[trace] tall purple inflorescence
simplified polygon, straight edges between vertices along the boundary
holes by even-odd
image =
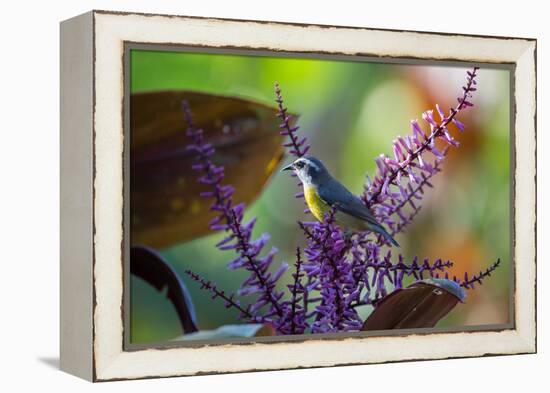
[[[308,245],[305,251],[308,261],[304,265],[304,269],[312,281],[311,288],[319,290],[320,296],[319,303],[316,307],[316,318],[311,327],[312,333],[319,333],[360,329],[362,322],[354,308],[350,307],[351,303],[358,300],[360,293],[359,287],[354,279],[352,270],[353,266],[346,256],[348,248],[344,234],[334,223],[333,212],[326,215],[323,223],[299,223],[306,236]]]
[[[323,223],[315,222],[297,222],[305,234],[308,242],[304,252],[308,258],[308,262],[304,264],[304,269],[311,282],[310,290],[319,290],[320,297],[315,299],[318,303],[315,308],[317,315],[311,327],[312,333],[317,333],[346,330],[357,330],[363,325],[355,309],[348,305],[359,296],[358,288],[350,284],[351,276],[351,265],[346,257],[347,247],[342,230],[334,224],[332,214]],[[291,156],[298,158],[304,156],[309,151],[310,147],[305,136],[301,138],[297,135],[299,127],[290,125],[291,118],[288,114],[283,101],[280,86],[276,82],[275,87],[276,100],[279,111],[278,116],[281,120],[280,128],[282,136],[287,136],[289,141],[284,144]],[[298,197],[304,197],[299,181],[300,192],[295,195]]]
[[[269,272],[277,251],[274,247],[266,255],[261,256],[264,247],[269,239],[269,234],[265,233],[253,240],[252,233],[256,220],[252,219],[248,222],[243,222],[244,204],[234,205],[232,199],[234,191],[232,186],[223,184],[224,174],[224,168],[213,163],[212,158],[214,151],[213,146],[205,142],[203,130],[194,128],[190,109],[185,101],[183,107],[185,118],[188,125],[187,135],[192,141],[186,148],[195,154],[195,162],[192,168],[199,174],[198,181],[208,186],[211,190],[200,193],[202,197],[214,199],[210,209],[218,214],[209,224],[211,229],[225,231],[228,235],[218,243],[217,247],[221,250],[234,250],[238,256],[227,265],[229,269],[245,269],[250,273],[249,277],[245,280],[238,292],[240,296],[257,295],[256,301],[246,309],[248,319],[258,320],[257,315],[262,315],[262,321],[268,320],[277,328],[284,320],[284,313],[281,304],[283,293],[275,289],[276,283],[289,266],[283,262],[274,273]]]
[[[233,187],[223,184],[224,168],[213,163],[214,147],[204,141],[203,131],[193,126],[190,108],[184,102],[184,114],[189,127],[187,133],[191,140],[187,148],[195,154],[193,169],[198,173],[198,181],[210,187],[200,196],[214,200],[210,208],[218,214],[210,223],[211,229],[225,231],[228,235],[216,245],[220,250],[234,250],[238,256],[228,264],[228,269],[246,269],[250,274],[238,291],[239,296],[255,295],[254,301],[244,308],[234,295],[228,295],[213,284],[192,272],[187,271],[191,278],[213,294],[213,298],[223,298],[226,307],[237,309],[241,317],[253,322],[270,323],[281,334],[323,333],[327,332],[360,330],[364,322],[356,309],[365,305],[375,305],[392,291],[404,287],[404,279],[419,280],[449,275],[446,271],[453,264],[449,261],[407,258],[400,254],[392,255],[392,250],[383,251],[385,239],[374,237],[368,232],[346,236],[334,219],[334,212],[327,213],[323,222],[297,222],[306,237],[305,249],[297,248],[287,296],[275,286],[289,267],[283,262],[273,273],[271,268],[277,251],[274,247],[267,253],[262,252],[269,239],[269,234],[263,234],[256,239],[252,237],[255,219],[245,223],[243,219],[244,204],[233,205]],[[396,138],[393,144],[393,158],[382,155],[376,159],[377,171],[373,180],[367,182],[362,199],[380,221],[389,227],[392,235],[402,231],[420,210],[420,203],[425,187],[432,187],[430,179],[440,171],[447,149],[440,151],[436,145],[438,139],[450,146],[459,146],[446,127],[452,122],[462,132],[465,126],[456,117],[464,109],[474,105],[469,101],[475,89],[478,67],[467,73],[467,82],[455,108],[451,108],[447,116],[436,104],[439,121],[434,120],[433,111],[426,111],[422,117],[431,130],[426,133],[417,120],[411,121],[411,135]],[[275,90],[281,134],[286,137],[285,146],[292,157],[303,157],[310,148],[306,138],[298,135],[299,126],[292,124],[292,119],[284,105],[280,87],[275,83]],[[492,273],[499,266],[499,260],[485,271],[471,277],[466,274],[462,280],[452,277],[462,287],[470,289]],[[302,188],[296,197],[303,197]]]
[[[281,135],[287,138],[289,140],[282,145],[287,148],[290,155],[297,158],[301,157],[307,154],[311,147],[307,142],[307,138],[305,137],[300,138],[296,131],[300,130],[298,125],[291,125],[292,118],[284,104],[279,84],[276,81],[275,86],[275,94],[278,107],[278,112],[277,116],[282,120],[279,126]],[[301,187],[302,183],[298,181],[299,192],[295,194],[296,198],[303,198],[304,195]],[[296,173],[291,173],[291,177],[296,177]],[[305,208],[304,212],[307,213],[309,210]]]
[[[393,142],[393,157],[389,157],[383,154],[376,158],[377,172],[372,182],[368,179],[362,199],[371,209],[380,222],[390,227],[392,236],[402,231],[409,222],[418,214],[425,187],[433,187],[429,180],[441,170],[440,166],[446,155],[448,146],[459,147],[459,143],[453,138],[448,129],[448,125],[452,122],[461,132],[466,128],[456,117],[461,111],[474,105],[469,101],[476,90],[476,79],[478,68],[467,72],[467,82],[463,88],[463,94],[457,98],[458,103],[456,107],[450,109],[447,116],[437,103],[436,110],[440,121],[435,120],[433,109],[423,113],[422,118],[431,131],[426,132],[417,119],[411,121],[411,134],[404,137],[398,136]],[[443,141],[447,146],[442,152],[436,145],[437,140]],[[406,207],[410,207],[410,212],[405,212]]]

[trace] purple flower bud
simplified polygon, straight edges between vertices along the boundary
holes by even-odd
[[[417,138],[419,142],[420,141],[427,138],[426,137],[426,136],[422,129],[420,127],[417,120],[411,120],[410,122],[413,133]]]
[[[423,119],[427,122],[432,126],[436,127],[437,125],[433,117],[433,110],[426,110],[422,115]]]
[[[439,105],[440,104],[436,104],[436,109],[440,117],[441,122],[446,120],[445,114],[444,116],[444,111],[442,109]]]
[[[466,129],[465,128],[464,124],[460,122],[460,121],[455,118],[453,118],[452,121],[458,129],[462,132]]]

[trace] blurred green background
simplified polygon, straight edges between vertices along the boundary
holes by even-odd
[[[366,174],[373,175],[375,168],[373,158],[382,153],[391,154],[391,141],[397,136],[409,133],[409,119],[421,118],[421,113],[439,103],[444,109],[454,105],[464,83],[466,68],[442,66],[404,65],[302,58],[276,58],[270,57],[131,50],[131,93],[183,89],[242,97],[274,106],[274,81],[280,82],[288,109],[300,115],[301,132],[309,137],[313,154],[323,159],[333,174],[355,193],[361,194]],[[427,191],[421,211],[405,233],[397,236],[403,255],[454,260],[453,274],[476,273],[500,257],[503,262],[500,268],[475,291],[469,291],[466,303],[457,306],[438,326],[458,326],[506,323],[510,320],[509,307],[511,257],[510,252],[510,74],[508,70],[481,67],[473,108],[459,116],[467,126],[466,133],[457,136],[462,146],[451,151],[443,166],[444,171],[434,179],[434,188]],[[221,301],[213,300],[183,273],[188,268],[214,281],[221,289],[236,291],[245,276],[241,271],[227,271],[225,266],[232,258],[232,252],[219,252],[214,245],[222,235],[216,234],[159,251],[179,273],[190,291],[197,311],[200,329],[209,329],[236,322],[236,311],[225,309]],[[247,208],[247,217],[257,216],[256,233],[271,232],[271,244],[279,248],[278,259],[292,262],[296,244],[303,244],[303,238],[295,223],[304,216],[302,203],[291,196],[296,192],[296,184],[287,174],[276,173],[257,200]],[[131,277],[131,341],[135,343],[158,342],[182,335],[176,312],[166,298],[138,278]],[[369,308],[361,312],[368,316]]]

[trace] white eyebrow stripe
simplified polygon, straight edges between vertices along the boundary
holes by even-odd
[[[308,165],[316,169],[317,170],[319,170],[320,169],[318,165],[314,162],[310,160],[307,160]]]

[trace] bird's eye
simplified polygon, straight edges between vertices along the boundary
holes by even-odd
[[[300,161],[296,163],[296,167],[300,169],[304,167],[304,163],[301,161]]]

